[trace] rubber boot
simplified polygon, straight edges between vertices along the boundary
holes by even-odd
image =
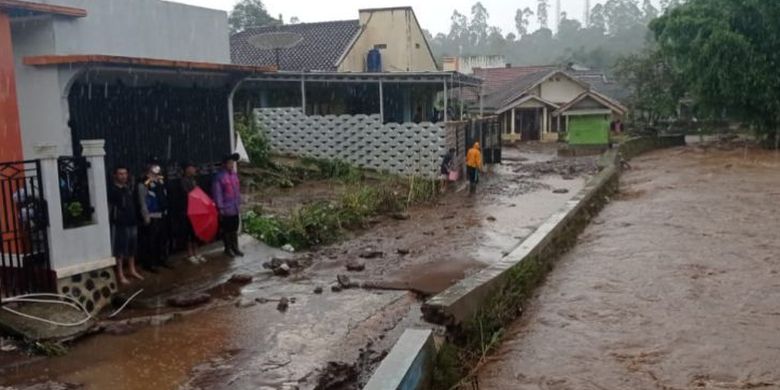
[[[224,232],[223,234],[224,254],[229,257],[230,257],[232,258],[236,256],[232,250],[232,243],[231,234],[233,233],[228,232]]]
[[[232,245],[231,249],[234,254],[235,255],[239,257],[243,257],[244,253],[239,249],[238,240],[238,232],[232,232],[231,235],[231,241]]]

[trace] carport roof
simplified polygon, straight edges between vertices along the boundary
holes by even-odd
[[[0,0],[0,10],[8,11],[12,17],[21,16],[25,16],[41,14],[47,14],[70,17],[83,17],[87,16],[87,11],[83,9],[71,7],[27,1],[19,0]]]
[[[24,57],[23,62],[26,65],[36,66],[69,65],[77,64],[86,65],[127,66],[184,70],[207,71],[251,74],[275,72],[275,67],[269,66],[253,66],[217,63],[172,60],[140,57],[133,57],[106,55],[83,54],[81,55],[54,55],[32,56]]]

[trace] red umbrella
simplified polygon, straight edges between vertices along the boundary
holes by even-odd
[[[187,215],[192,225],[195,235],[204,242],[210,242],[216,236],[218,229],[218,214],[216,206],[213,200],[204,192],[198,186],[188,194],[188,200]]]

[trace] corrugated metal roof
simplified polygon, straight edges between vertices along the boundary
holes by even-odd
[[[302,38],[301,42],[291,48],[279,50],[279,70],[292,71],[331,71],[336,70],[337,62],[359,32],[361,27],[358,20],[336,21],[270,26],[251,28],[231,36],[231,58],[233,63],[237,64],[257,66],[276,66],[276,55],[274,50],[262,49],[253,46],[249,41],[252,37],[270,33],[288,33],[299,34]]]

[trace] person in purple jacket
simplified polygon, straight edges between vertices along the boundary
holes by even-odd
[[[224,252],[229,257],[244,256],[238,246],[238,234],[241,199],[239,178],[235,168],[236,163],[239,159],[239,155],[236,153],[224,157],[222,163],[222,168],[215,176],[212,185],[212,195],[219,211],[220,221],[220,226],[223,234]]]

